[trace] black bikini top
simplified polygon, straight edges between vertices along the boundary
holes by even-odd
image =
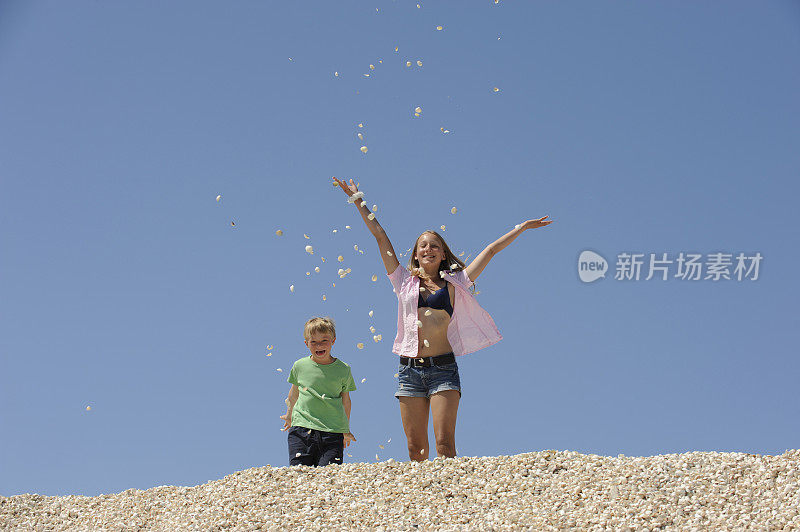
[[[420,293],[418,301],[418,307],[421,308],[425,307],[445,310],[452,318],[453,312],[453,308],[450,299],[447,282],[444,287],[430,294],[426,301]]]

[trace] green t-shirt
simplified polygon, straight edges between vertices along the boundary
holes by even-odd
[[[299,396],[293,408],[291,425],[328,432],[341,433],[349,433],[349,423],[342,402],[341,393],[357,390],[349,365],[336,358],[333,363],[325,365],[316,363],[310,355],[295,362],[288,377],[288,382],[297,386],[299,390]]]

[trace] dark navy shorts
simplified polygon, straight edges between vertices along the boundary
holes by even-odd
[[[344,437],[342,433],[334,433],[321,431],[293,425],[288,431],[288,445],[290,461],[290,465],[325,466],[331,464],[341,464],[343,460]]]
[[[429,397],[438,392],[450,390],[457,390],[461,395],[461,386],[458,365],[454,362],[443,366],[432,365],[428,367],[414,367],[400,364],[398,372],[398,388],[394,397]]]

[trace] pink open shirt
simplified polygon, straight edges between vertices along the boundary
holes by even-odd
[[[458,356],[470,353],[497,343],[502,337],[490,315],[480,306],[475,298],[468,290],[472,283],[465,271],[448,272],[443,273],[443,278],[454,286],[455,290],[454,312],[448,325],[447,336],[454,354]],[[392,351],[400,356],[417,357],[419,342],[417,320],[419,289],[419,278],[411,275],[405,267],[399,266],[388,276],[398,297],[398,317],[397,332]]]

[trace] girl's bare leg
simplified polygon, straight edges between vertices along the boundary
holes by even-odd
[[[409,456],[410,460],[419,461],[427,460],[429,455],[428,440],[428,423],[430,400],[424,397],[399,397],[401,415],[403,426],[407,440]]]
[[[460,397],[460,392],[453,390],[446,390],[435,394],[431,396],[430,401],[437,452],[437,456],[452,457],[456,457],[455,432],[457,414]]]

